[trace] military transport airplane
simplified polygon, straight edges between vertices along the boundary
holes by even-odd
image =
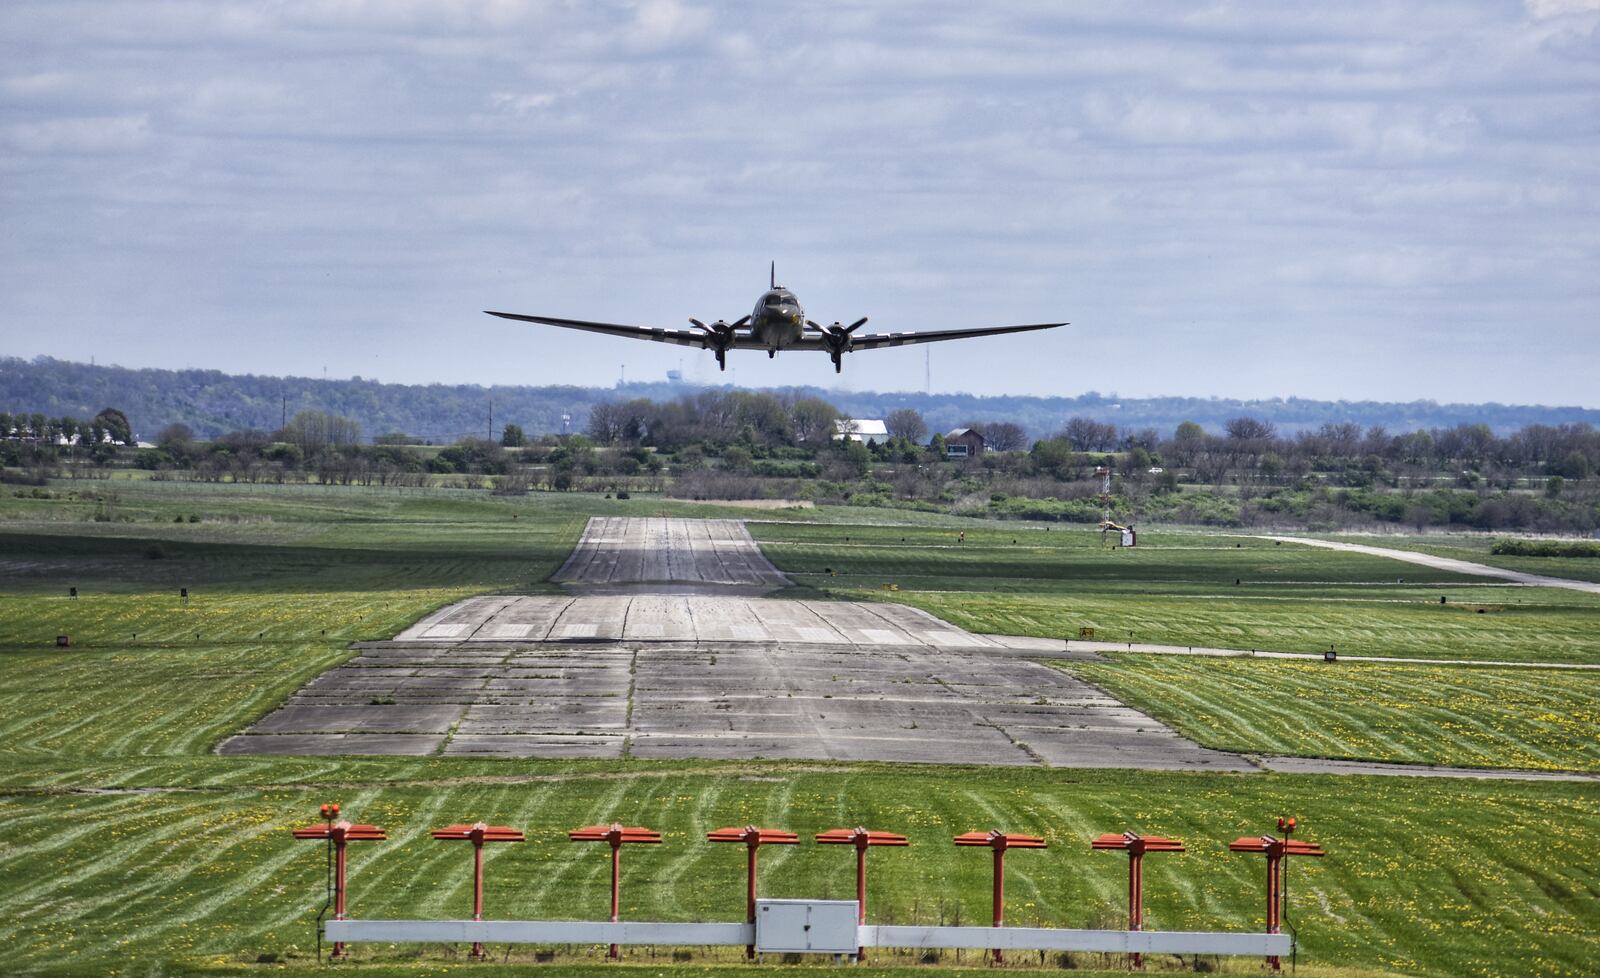
[[[855,335],[855,331],[868,321],[865,316],[846,326],[837,321],[826,327],[808,319],[793,292],[776,284],[774,262],[771,271],[769,289],[758,301],[752,313],[730,323],[720,319],[710,324],[690,317],[694,330],[647,327],[491,311],[486,314],[508,319],[713,350],[720,368],[725,370],[728,349],[766,349],[770,359],[783,349],[820,350],[829,354],[837,372],[842,371],[843,354],[854,351],[1054,328],[1067,323],[1045,323],[946,330]]]

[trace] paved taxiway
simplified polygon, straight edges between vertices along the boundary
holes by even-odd
[[[1264,536],[1265,539],[1382,557],[1465,575],[1496,578],[1527,586],[1538,586],[1558,588],[1600,595],[1600,583],[1548,576],[1486,565],[1474,562],[1413,551],[1373,546],[1342,541],[1334,541],[1292,536]]]

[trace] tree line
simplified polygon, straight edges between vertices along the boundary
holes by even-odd
[[[116,404],[143,424],[146,437],[171,423],[183,423],[203,439],[242,429],[275,430],[301,410],[315,410],[352,420],[371,433],[402,431],[441,445],[469,436],[493,440],[505,422],[517,423],[532,435],[584,430],[595,406],[638,398],[669,402],[686,393],[727,388],[673,383],[631,383],[611,388],[506,385],[388,384],[368,378],[322,379],[229,374],[214,370],[135,369],[44,358],[0,358],[0,384],[9,410],[87,418],[103,404]],[[960,393],[833,391],[806,386],[766,391],[786,399],[822,399],[851,417],[884,418],[901,409],[915,410],[935,430],[949,430],[971,420],[1016,423],[1034,440],[1060,430],[1066,418],[1083,417],[1124,428],[1169,431],[1186,419],[1217,435],[1230,418],[1250,415],[1291,434],[1333,421],[1405,431],[1481,423],[1502,436],[1531,424],[1600,423],[1600,410],[1581,407],[1413,402],[1330,401],[1291,397],[1259,400],[1180,397],[1124,398],[1092,390],[1071,396],[982,396]]]
[[[609,402],[592,413],[582,434],[529,436],[519,423],[504,423],[497,438],[465,437],[440,447],[395,430],[368,439],[357,420],[319,411],[301,411],[275,431],[245,428],[205,440],[184,424],[166,425],[152,447],[127,448],[132,430],[122,412],[106,408],[90,422],[32,414],[0,413],[0,463],[35,470],[30,479],[116,463],[149,469],[159,478],[408,486],[445,484],[517,492],[530,489],[663,490],[691,498],[787,497],[1039,519],[1098,520],[1108,504],[1123,518],[1240,525],[1281,522],[1332,527],[1363,523],[1588,531],[1600,525],[1600,430],[1588,424],[1528,425],[1504,435],[1481,423],[1399,432],[1338,421],[1284,434],[1268,419],[1242,415],[1225,419],[1218,433],[1186,420],[1165,433],[1153,427],[1128,428],[1079,415],[1031,444],[1018,422],[972,420],[961,426],[982,433],[991,451],[975,459],[947,460],[943,436],[915,409],[899,408],[884,418],[886,433],[861,443],[834,438],[848,414],[824,398],[733,390],[705,390],[662,401],[640,398]],[[69,444],[87,431],[86,449]],[[64,459],[78,466],[47,470]]]

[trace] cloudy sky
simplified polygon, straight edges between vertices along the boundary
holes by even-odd
[[[1062,331],[932,347],[933,388],[988,393],[1273,396],[1600,404],[1600,0],[1364,3],[702,3],[695,0],[316,0],[249,3],[9,0],[0,6],[0,354],[412,382],[585,383],[657,378],[682,363],[690,379],[715,377],[710,354],[493,320],[485,308],[663,326],[746,313],[766,284],[768,260],[820,321],[871,316],[870,331],[1071,319]],[[921,389],[925,362],[920,348],[854,355],[841,381],[857,389]],[[836,382],[825,356],[732,354],[740,386]]]

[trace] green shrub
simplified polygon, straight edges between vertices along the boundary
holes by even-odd
[[[1493,555],[1512,556],[1559,557],[1582,558],[1600,558],[1600,543],[1554,540],[1535,540],[1515,538],[1507,538],[1496,540],[1490,549]]]

